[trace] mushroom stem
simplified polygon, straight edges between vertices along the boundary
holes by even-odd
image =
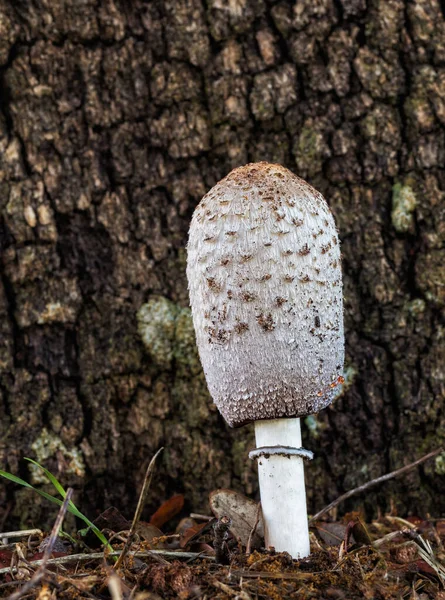
[[[310,550],[304,472],[303,457],[311,458],[311,453],[301,448],[301,431],[299,418],[289,418],[285,419],[255,421],[255,430],[257,449],[251,453],[251,458],[257,458],[262,510],[265,529],[265,542],[266,548],[273,546],[276,551],[286,551],[294,558],[302,558],[310,555]]]

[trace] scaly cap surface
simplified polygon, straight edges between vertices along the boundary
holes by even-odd
[[[336,385],[342,380],[344,353],[342,286],[339,242],[332,213],[320,193],[281,165],[259,162],[236,168],[205,195],[194,212],[189,233],[187,273],[191,306],[198,348],[209,390],[220,412],[231,426],[239,426],[252,421],[285,417],[299,417],[318,412],[333,400]]]

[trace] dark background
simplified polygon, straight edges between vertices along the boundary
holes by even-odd
[[[37,483],[22,456],[37,458],[66,484],[76,486],[76,503],[90,516],[113,503],[130,518],[149,459],[162,444],[165,448],[148,500],[147,514],[172,493],[184,492],[188,509],[207,511],[207,492],[218,487],[231,487],[254,496],[257,490],[255,469],[246,456],[253,443],[252,427],[229,431],[210,402],[194,345],[185,278],[185,247],[190,216],[201,196],[233,167],[253,160],[279,161],[323,192],[336,217],[342,244],[347,345],[347,393],[305,427],[305,445],[317,455],[306,471],[311,513],[344,491],[422,456],[444,442],[445,173],[445,45],[444,6],[437,0],[308,0],[273,2],[265,0],[104,0],[0,0],[0,467]],[[438,515],[445,510],[444,456],[342,507]],[[42,526],[54,517],[45,500],[0,481],[0,523]]]

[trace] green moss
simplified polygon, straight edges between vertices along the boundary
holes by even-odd
[[[187,253],[186,249],[181,247],[178,250],[176,258],[176,263],[178,270],[184,273],[186,272],[187,260]]]
[[[176,319],[180,309],[172,302],[166,298],[161,296],[149,300],[146,304],[142,305],[137,314],[138,330],[144,344],[154,362],[159,366],[166,369],[170,368],[174,352],[174,343],[176,324]]]
[[[315,158],[318,152],[320,134],[313,129],[308,127],[302,129],[299,139],[298,145],[298,149],[306,154],[310,157]]]
[[[298,167],[306,172],[310,175],[314,175],[320,171],[321,171],[323,159],[326,153],[326,145],[322,133],[316,130],[313,126],[308,124],[302,128],[297,143],[295,150],[296,156],[296,162]]]
[[[333,402],[334,402],[345,394],[347,390],[351,387],[357,375],[357,370],[351,365],[346,365],[343,374],[345,380],[343,384],[336,387]],[[323,423],[318,420],[317,415],[309,415],[303,420],[308,430],[310,437],[315,439],[319,437],[325,427]]]
[[[413,214],[417,204],[417,200],[413,190],[410,186],[398,183],[393,186],[392,207],[391,217],[394,228],[400,233],[404,233],[409,232],[412,228],[414,223]]]
[[[245,426],[243,438],[234,440],[231,447],[233,464],[233,472],[235,476],[241,479],[244,475],[246,470],[246,463],[249,451],[255,447],[255,438],[253,425]]]
[[[304,420],[304,422],[309,432],[309,435],[313,438],[318,438],[320,434],[320,424],[318,420],[316,415],[308,415]]]
[[[360,473],[366,476],[368,475],[369,471],[369,469],[367,463],[364,463],[359,470]]]
[[[362,129],[363,133],[367,139],[372,139],[376,137],[378,129],[379,124],[377,115],[373,112],[368,113],[362,122]]]
[[[430,102],[431,88],[435,83],[428,81],[428,76],[425,78],[418,78],[416,82],[418,86],[413,95],[408,98],[405,103],[404,108],[408,121],[416,130],[420,130],[424,132],[431,130],[435,124],[435,116]],[[422,70],[422,76],[425,74],[425,70]]]
[[[420,298],[418,298],[411,301],[406,305],[406,309],[409,314],[415,318],[419,317],[419,315],[423,314],[426,308],[426,304],[424,300]]]
[[[191,312],[189,308],[180,309],[175,322],[175,335],[173,351],[174,357],[178,367],[183,367],[189,374],[196,375],[201,371],[201,366],[196,343],[195,334]]]
[[[167,370],[171,368],[174,360],[175,368],[180,374],[184,370],[186,376],[195,375],[201,373],[201,367],[195,339],[195,335],[190,308],[182,308],[164,297],[156,297],[149,300],[146,304],[142,305],[137,314],[138,330],[144,344],[154,362],[163,369]]]
[[[435,470],[436,474],[441,475],[445,475],[445,452],[441,452],[435,459]]]
[[[209,421],[212,404],[200,362],[197,348],[191,312],[190,308],[182,308],[164,297],[155,297],[141,307],[137,314],[138,329],[144,344],[153,360],[161,371],[173,371],[173,383],[171,387],[171,395],[173,404],[180,413],[182,421],[192,428],[204,426]]]
[[[435,248],[426,253],[420,254],[416,264],[416,279],[419,287],[428,301],[440,306],[445,306],[445,288],[443,284],[445,277],[445,265],[443,259],[443,250]]]
[[[38,438],[36,438],[31,447],[35,454],[34,459],[44,467],[48,459],[59,453],[63,456],[64,462],[64,475],[73,475],[80,478],[85,477],[85,466],[82,453],[76,448],[68,449],[59,437],[45,428],[43,428]],[[36,466],[30,463],[29,467],[31,474],[31,484],[47,484],[48,480],[42,471]]]
[[[191,428],[204,427],[208,424],[213,403],[207,388],[206,382],[202,371],[201,374],[190,379],[180,376],[175,378],[171,393],[174,405],[181,415],[181,419]]]

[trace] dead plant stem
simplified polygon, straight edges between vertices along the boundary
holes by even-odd
[[[41,561],[38,569],[28,581],[24,584],[22,588],[18,590],[9,596],[8,600],[18,600],[25,595],[43,579],[48,564],[61,527],[69,505],[73,492],[72,488],[68,488],[64,501],[60,508],[55,522],[53,527]]]
[[[146,500],[147,495],[151,484],[156,460],[160,453],[162,452],[163,448],[161,447],[152,458],[147,469],[140,495],[127,540],[121,553],[115,565],[115,570],[119,569],[126,555],[130,549],[136,534],[136,529],[140,519]]]
[[[214,556],[209,556],[202,553],[162,550],[150,550],[152,551],[129,552],[127,555],[138,558],[152,558],[156,559],[159,556],[172,559],[188,559],[205,558],[213,562],[215,560]],[[75,562],[85,562],[104,559],[105,555],[104,552],[87,554],[76,554],[63,556],[48,560],[47,565],[54,565],[54,566],[67,564]],[[8,567],[0,569],[0,575],[18,571],[17,567]],[[120,556],[121,551],[115,551],[106,554],[106,558]],[[43,559],[30,562],[29,565],[39,567],[42,563]]]
[[[402,474],[412,469],[426,461],[436,456],[443,451],[443,448],[439,448],[422,457],[414,462],[382,476],[372,480],[362,485],[347,492],[339,497],[310,518],[309,523],[319,520],[321,516],[325,514],[342,502],[347,499],[366,490],[375,485],[377,485]]]

